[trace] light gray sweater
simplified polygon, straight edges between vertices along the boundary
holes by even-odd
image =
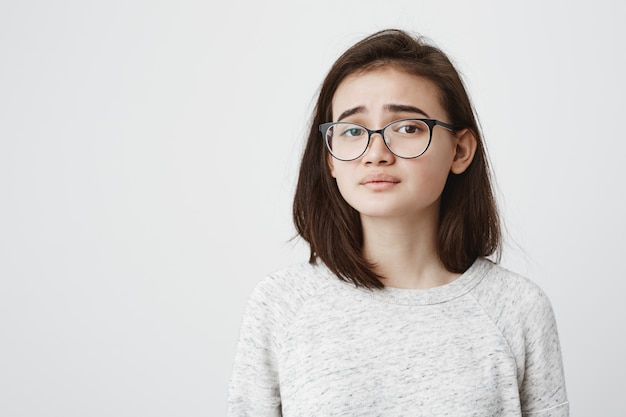
[[[501,416],[560,417],[569,415],[557,328],[549,300],[534,283],[480,257],[461,277],[449,284],[425,290],[384,289],[370,291],[341,281],[322,265],[299,264],[280,271],[262,280],[251,294],[241,329],[229,394],[228,415],[232,417],[377,416]]]

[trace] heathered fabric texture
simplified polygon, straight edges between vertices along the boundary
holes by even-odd
[[[370,291],[341,281],[324,266],[301,264],[279,271],[260,282],[251,295],[241,329],[229,394],[228,415],[232,417],[377,416],[501,416],[560,417],[569,415],[558,335],[550,302],[541,290],[530,281],[481,257],[458,279],[447,285],[425,290],[407,290],[392,288]]]

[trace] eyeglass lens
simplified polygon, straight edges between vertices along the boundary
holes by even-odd
[[[408,158],[414,158],[424,153],[429,144],[430,136],[429,126],[425,122],[418,120],[401,120],[388,125],[383,131],[386,144],[390,151],[399,157]],[[352,160],[361,156],[367,149],[369,138],[369,132],[363,127],[358,124],[339,122],[327,129],[325,140],[332,155],[341,160]]]

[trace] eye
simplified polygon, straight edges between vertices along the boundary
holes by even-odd
[[[351,126],[353,127],[349,127],[345,128],[341,134],[345,136],[359,136],[363,135],[363,128],[362,128],[355,126]]]
[[[417,132],[420,130],[419,126],[411,125],[403,125],[405,126],[400,127],[399,132],[401,133],[412,134]]]
[[[417,137],[428,133],[428,126],[423,122],[419,120],[404,120],[396,123],[392,126],[392,130],[394,134],[400,135],[408,137]]]
[[[348,126],[342,129],[341,135],[343,136],[356,137],[362,136],[365,134],[365,130],[362,128],[357,126],[351,125],[353,126]]]

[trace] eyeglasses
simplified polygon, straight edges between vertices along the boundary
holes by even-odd
[[[327,149],[334,158],[343,161],[352,161],[363,155],[369,146],[373,134],[378,133],[383,137],[386,147],[396,156],[407,159],[417,158],[426,152],[432,139],[432,130],[437,125],[451,131],[457,130],[454,126],[434,119],[401,119],[393,122],[378,130],[371,130],[359,124],[346,122],[330,122],[319,125],[319,129],[323,137]]]

